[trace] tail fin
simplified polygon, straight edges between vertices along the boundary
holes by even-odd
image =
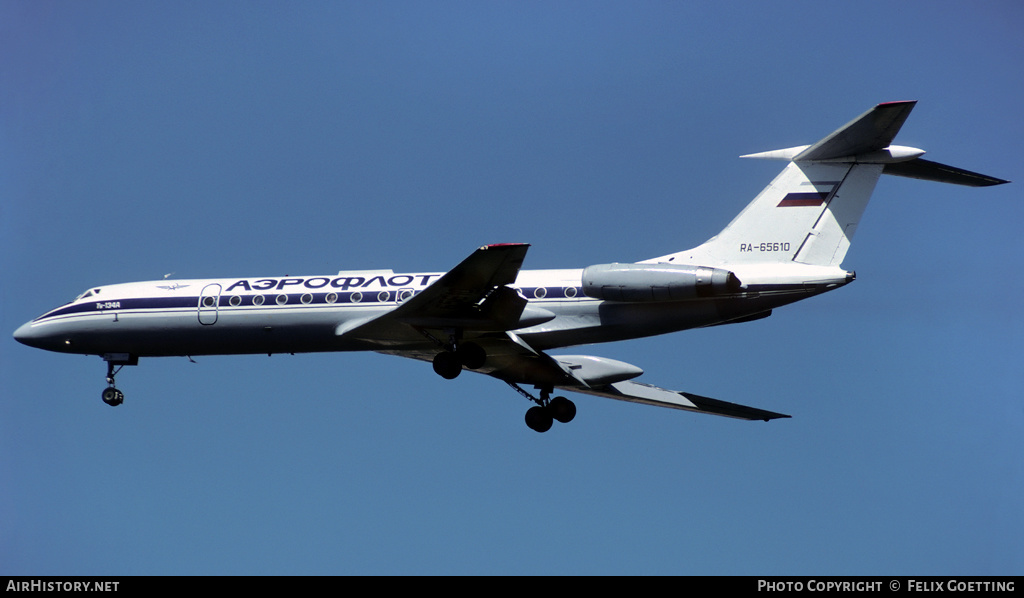
[[[854,233],[879,177],[883,173],[944,182],[977,186],[1000,184],[1006,181],[920,159],[924,151],[890,144],[917,102],[910,101],[879,104],[813,145],[747,155],[742,157],[791,160],[789,165],[718,235],[697,248],[653,259],[647,262],[698,263],[705,265],[740,263],[799,263],[824,266],[839,266],[845,257]]]

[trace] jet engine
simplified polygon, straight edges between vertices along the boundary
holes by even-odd
[[[659,264],[629,264],[614,263],[588,266],[582,273],[583,293],[589,297],[610,301],[633,302],[660,302],[712,297],[734,293],[740,290],[742,284],[733,272],[724,269],[687,265]]]

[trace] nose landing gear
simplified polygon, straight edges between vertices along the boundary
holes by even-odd
[[[107,371],[106,380],[108,384],[108,388],[104,389],[101,395],[103,402],[111,406],[117,406],[122,404],[124,400],[124,393],[115,387],[115,377],[122,367],[126,365],[137,365],[139,359],[126,354],[107,354],[102,357],[107,363]]]
[[[107,360],[107,367],[108,365],[106,380],[109,386],[102,393],[101,397],[104,403],[111,406],[117,406],[123,403],[124,395],[122,391],[118,390],[115,386],[115,375],[123,366],[123,364],[118,366],[116,370],[114,369],[115,363],[113,360]]]
[[[102,393],[102,401],[111,406],[117,406],[123,403],[124,397],[123,392],[112,386],[105,389]]]
[[[117,406],[123,403],[124,398],[124,394],[115,387],[115,375],[124,365],[118,366],[116,370],[114,368],[114,361],[108,360],[107,364],[108,368],[107,373],[106,380],[109,386],[103,390],[101,397],[104,403],[111,406]]]

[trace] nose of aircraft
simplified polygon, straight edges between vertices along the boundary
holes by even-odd
[[[33,326],[33,322],[27,322],[18,328],[13,335],[16,340],[21,343],[36,348],[45,348],[45,339],[43,334],[38,327]]]

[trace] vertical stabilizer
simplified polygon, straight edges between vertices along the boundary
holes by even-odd
[[[723,231],[699,247],[649,260],[644,263],[695,264],[709,266],[762,263],[792,263],[819,266],[840,266],[879,177],[883,173],[975,186],[999,184],[1007,181],[919,159],[924,150],[890,144],[917,102],[910,101],[879,104],[816,143],[811,145],[747,155],[742,157],[790,160],[789,164]]]
[[[792,161],[722,232],[698,248],[655,261],[690,262],[682,256],[694,256],[694,264],[725,264],[779,262],[797,262],[816,265],[839,265],[845,255],[856,227],[882,170],[880,165],[800,163]]]

